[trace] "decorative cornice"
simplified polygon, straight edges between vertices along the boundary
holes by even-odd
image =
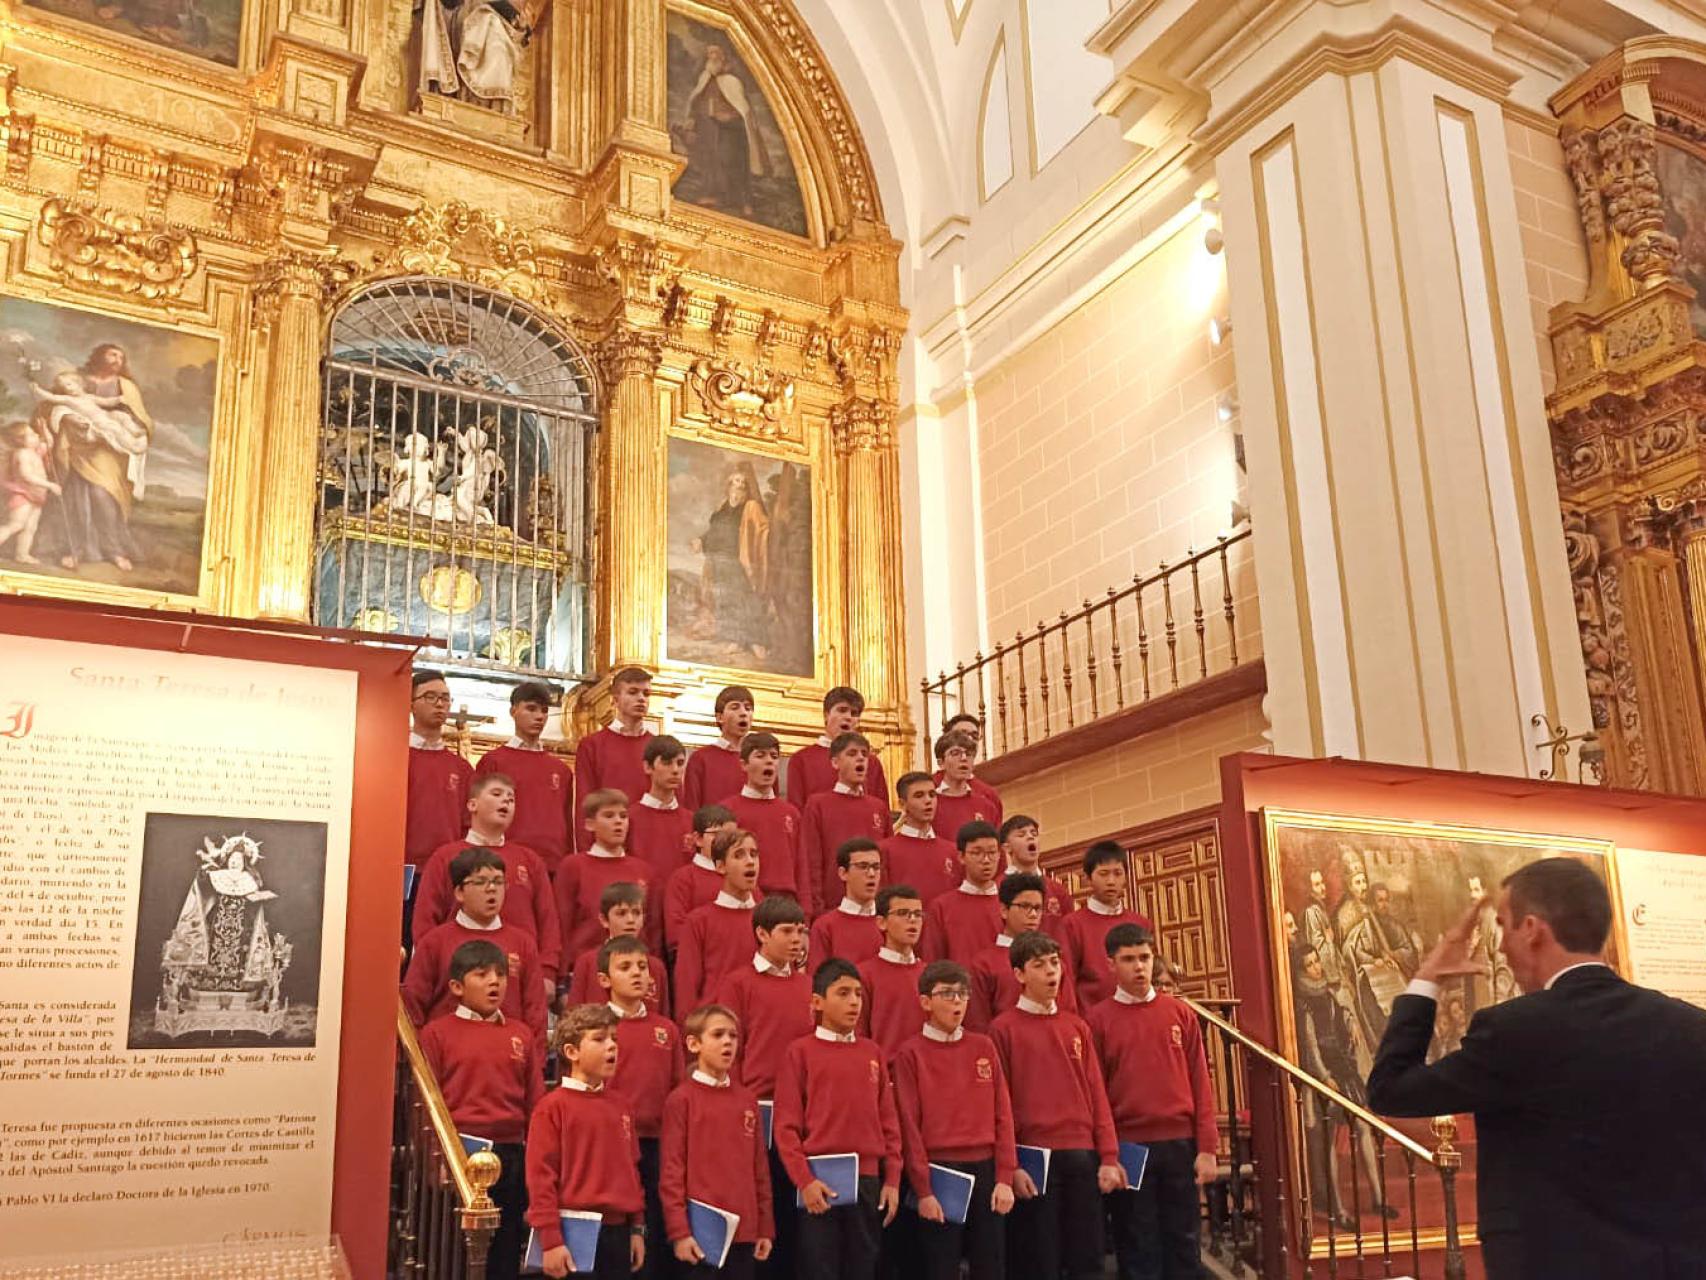
[[[177,298],[197,268],[199,257],[195,238],[185,229],[172,226],[157,214],[140,217],[78,200],[54,196],[41,207],[35,237],[49,252],[48,267],[71,283],[90,289],[156,301]]]
[[[894,446],[893,410],[890,405],[872,398],[855,396],[836,406],[831,412],[829,421],[836,451],[844,456],[856,453],[888,451]]]
[[[425,205],[403,221],[396,246],[375,261],[373,274],[409,273],[467,280],[537,304],[547,300],[547,284],[541,274],[533,229],[516,224],[489,210],[474,207],[459,199],[439,205]]]
[[[595,347],[595,357],[606,384],[606,395],[610,394],[620,383],[630,378],[652,378],[660,366],[664,342],[660,334],[620,324]]]

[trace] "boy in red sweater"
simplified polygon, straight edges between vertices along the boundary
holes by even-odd
[[[526,1219],[540,1239],[544,1274],[559,1280],[569,1274],[571,1259],[563,1242],[559,1215],[564,1209],[602,1214],[593,1276],[598,1280],[623,1280],[645,1264],[645,1196],[638,1172],[639,1152],[632,1119],[621,1100],[606,1088],[616,1071],[618,1014],[603,1004],[568,1008],[556,1025],[556,1044],[565,1072],[562,1082],[536,1109],[528,1132],[526,1162],[529,1206]]]
[[[566,1004],[594,1003],[603,998],[599,977],[600,955],[610,940],[622,937],[641,938],[647,914],[645,886],[638,884],[618,881],[606,886],[599,901],[599,919],[606,932],[605,942],[581,954],[575,961],[566,997]],[[670,992],[666,968],[658,957],[647,950],[648,983],[642,995],[664,1018],[671,1016]]]
[[[527,1026],[506,1020],[501,1010],[508,981],[508,961],[500,947],[484,940],[459,944],[450,960],[448,986],[457,1003],[454,1010],[426,1024],[418,1039],[459,1132],[489,1140],[501,1164],[500,1176],[489,1192],[501,1212],[501,1222],[490,1243],[485,1273],[492,1280],[511,1280],[519,1274],[525,1236],[526,1188],[524,1143],[529,1117],[543,1095],[543,1065],[541,1045]]]
[[[937,787],[938,805],[936,820],[944,830],[955,832],[968,822],[983,822],[997,828],[1003,820],[1002,804],[992,790],[974,788],[971,784],[977,742],[969,733],[950,731],[940,736],[935,745],[935,756],[942,775]]]
[[[436,848],[461,836],[467,819],[467,791],[474,767],[443,741],[442,732],[451,710],[451,696],[444,678],[434,671],[418,670],[412,674],[411,724],[405,835],[405,861],[412,866],[422,864]]]
[[[926,959],[950,959],[968,965],[976,955],[992,944],[1002,928],[998,878],[1000,854],[996,829],[985,822],[970,822],[958,829],[957,842],[964,877],[954,892],[940,895],[929,904],[921,951]]]
[[[725,686],[715,697],[714,712],[721,735],[717,741],[695,749],[688,761],[682,791],[682,803],[691,808],[703,806],[738,791],[746,779],[740,760],[740,746],[753,724],[755,701],[752,692],[744,686]]]
[[[489,849],[475,847],[464,850],[451,860],[449,873],[458,910],[455,916],[418,939],[401,987],[402,1000],[412,1022],[418,1027],[430,1019],[452,1011],[457,1003],[448,986],[451,957],[463,942],[484,940],[495,944],[506,956],[510,979],[505,992],[503,1008],[506,1018],[529,1028],[541,1041],[545,1035],[548,1004],[536,946],[526,933],[503,922],[500,915],[505,893],[505,867],[501,859]]]
[[[864,986],[861,1031],[876,1041],[888,1055],[895,1052],[917,1032],[921,1022],[917,1004],[917,982],[921,963],[916,950],[924,922],[925,908],[918,892],[906,884],[890,884],[879,891],[876,901],[877,922],[883,939],[876,956],[860,965]]]
[[[941,727],[942,736],[956,731],[970,737],[973,743],[972,760],[974,767],[981,750],[983,726],[977,717],[969,713],[962,712],[948,718]],[[1000,796],[994,787],[976,777],[974,773],[968,780],[972,788],[992,803],[999,803]],[[943,780],[943,773],[939,768],[932,781],[940,784]]]
[[[875,956],[882,944],[883,936],[876,917],[876,900],[881,874],[881,858],[878,844],[874,839],[858,837],[843,842],[836,851],[837,876],[843,892],[839,904],[819,915],[811,927],[809,955],[813,963],[835,956],[861,964]],[[814,798],[814,803],[824,798],[821,794]]]
[[[660,735],[649,738],[642,753],[642,765],[648,779],[648,789],[629,809],[628,851],[649,863],[654,871],[653,882],[661,887],[674,872],[691,860],[696,848],[691,810],[680,800],[680,785],[687,761],[686,748],[673,736]]]
[[[813,897],[821,912],[828,912],[836,887],[837,850],[850,838],[881,840],[892,833],[887,797],[872,795],[864,789],[871,755],[868,741],[856,732],[838,735],[830,749],[831,762],[837,773],[833,788],[815,793],[803,807],[802,840],[813,883]]]
[[[786,795],[795,805],[803,809],[815,793],[832,788],[836,780],[829,749],[840,734],[858,732],[866,701],[858,690],[844,686],[831,689],[823,699],[825,731],[815,744],[803,748],[790,757],[787,773]],[[880,758],[872,754],[865,783],[867,793],[885,799],[888,795],[888,786]]]
[[[1111,1113],[1089,1028],[1079,1016],[1058,1010],[1057,1000],[1062,974],[1059,945],[1045,934],[1033,931],[1013,940],[1009,958],[1022,986],[1018,1006],[996,1018],[991,1033],[1010,1085],[1017,1143],[1050,1151],[1046,1186],[1039,1188],[1022,1168],[1014,1177],[1017,1203],[1012,1214],[1008,1271],[1014,1277],[1066,1275],[1070,1280],[1099,1280],[1103,1270],[1103,1196],[1125,1186]]]
[[[1089,1012],[1087,1019],[1107,1087],[1118,1139],[1147,1146],[1148,1156],[1140,1188],[1114,1196],[1112,1215],[1119,1280],[1197,1280],[1201,1277],[1199,1188],[1213,1182],[1218,1173],[1218,1133],[1214,1099],[1199,1022],[1188,1006],[1153,986],[1154,946],[1151,934],[1135,925],[1121,924],[1109,931],[1105,946],[1118,982],[1112,997]]]
[[[470,846],[492,847],[506,866],[504,909],[506,922],[528,933],[535,940],[546,980],[553,990],[560,972],[562,935],[551,882],[545,863],[535,851],[506,837],[516,811],[514,782],[505,774],[493,771],[477,774],[469,786],[468,814],[470,818],[468,834],[435,850],[420,872],[415,897],[415,929],[422,934],[453,916],[456,909],[447,870],[453,856]]]
[[[632,1118],[640,1149],[640,1176],[646,1199],[647,1234],[655,1242],[661,1242],[664,1233],[663,1216],[659,1195],[660,1145],[664,1101],[685,1076],[682,1049],[675,1023],[647,1003],[650,956],[644,943],[635,935],[619,935],[608,940],[598,952],[599,982],[610,1006],[621,1019],[615,1031],[619,1050],[616,1072],[609,1085],[615,1097],[624,1102]],[[646,1273],[653,1276],[665,1270],[666,1252],[654,1242]]]
[[[919,1244],[925,1280],[956,1280],[962,1257],[968,1262],[970,1280],[1002,1280],[1004,1269],[1004,1218],[1014,1206],[1012,1182],[1016,1167],[1013,1120],[1007,1084],[994,1044],[987,1036],[963,1028],[969,1000],[969,976],[964,968],[947,960],[926,965],[917,985],[926,1020],[921,1033],[906,1042],[892,1062],[907,1177],[918,1203]],[[975,1180],[964,1224],[948,1223],[930,1182],[932,1163],[971,1175]]]
[[[1013,940],[1025,933],[1041,929],[1044,889],[1041,877],[1023,873],[1006,875],[998,891],[1003,914],[1003,929],[993,945],[978,953],[970,966],[970,1005],[965,1024],[974,1031],[987,1031],[995,1017],[1015,1007],[1020,990],[1018,979],[1010,963],[1009,950]],[[1063,1011],[1080,1013],[1069,976],[1063,973],[1058,1000]]]
[[[730,1079],[739,1041],[739,1026],[733,1011],[715,1003],[694,1010],[682,1026],[685,1042],[694,1064],[690,1079],[676,1088],[665,1102],[662,1136],[661,1196],[667,1236],[688,1280],[752,1280],[754,1264],[770,1258],[775,1232],[768,1156],[756,1096]],[[721,1271],[710,1266],[690,1231],[687,1201],[696,1200],[737,1215],[733,1244]]]
[[[902,776],[896,788],[902,811],[902,819],[894,834],[882,842],[884,865],[883,880],[885,884],[906,883],[917,889],[926,905],[942,894],[953,891],[963,877],[955,843],[937,836],[934,826],[938,798],[929,774],[914,771]]]
[[[629,800],[622,792],[611,788],[588,793],[583,800],[584,823],[591,839],[590,848],[563,860],[556,873],[555,892],[563,936],[563,956],[576,957],[602,943],[604,932],[597,914],[603,891],[611,882],[629,882],[648,887],[659,877],[647,861],[627,855],[626,844],[629,822]],[[643,932],[649,942],[657,939],[658,921],[649,918]]]
[[[901,1162],[899,1122],[885,1055],[874,1042],[857,1034],[863,999],[860,971],[850,962],[834,957],[820,965],[813,976],[811,1006],[819,1024],[812,1034],[796,1040],[786,1049],[776,1087],[775,1142],[790,1179],[804,1205],[799,1212],[799,1260],[801,1275],[839,1280],[874,1280],[882,1229],[892,1222],[898,1209]],[[859,1158],[857,1203],[836,1204],[828,1186],[815,1175],[808,1160],[814,1156],[854,1152]]]
[[[643,766],[643,748],[652,735],[645,725],[651,691],[651,675],[642,668],[629,667],[619,670],[611,679],[613,718],[607,726],[580,740],[576,745],[574,781],[577,793],[583,797],[597,790],[617,789],[635,803],[650,787]],[[590,846],[590,833],[577,831],[577,848],[584,850]]]
[[[1014,814],[1005,819],[999,829],[1002,850],[1006,860],[1005,875],[1026,874],[1039,876],[1045,885],[1045,901],[1041,929],[1058,939],[1060,926],[1075,907],[1073,896],[1063,882],[1043,869],[1040,862],[1041,847],[1039,822],[1026,814]]]
[[[691,860],[670,875],[665,884],[662,914],[662,927],[667,950],[672,964],[682,938],[687,916],[691,911],[712,901],[723,886],[723,873],[711,856],[716,836],[738,828],[733,815],[722,805],[703,805],[694,811],[692,822],[695,852]]]
[[[759,899],[756,888],[760,865],[756,841],[750,833],[735,828],[718,834],[712,846],[712,860],[722,877],[721,888],[712,901],[687,914],[674,970],[674,988],[678,1006],[690,1010],[707,1001],[724,976],[751,962],[754,934],[753,914]]]
[[[813,912],[811,875],[800,840],[801,824],[799,809],[776,793],[776,784],[780,761],[780,747],[776,738],[767,732],[749,733],[742,743],[741,756],[746,781],[741,790],[720,802],[733,813],[741,829],[752,832],[757,840],[761,863],[760,886],[767,896],[783,894],[798,901],[810,916]]]
[[[1111,996],[1115,983],[1105,947],[1106,936],[1114,926],[1130,923],[1152,932],[1152,922],[1126,907],[1128,880],[1125,850],[1115,841],[1100,841],[1086,850],[1083,867],[1092,894],[1082,908],[1064,919],[1058,931],[1064,962],[1076,986],[1081,1008],[1088,1011]]]
[[[518,685],[511,693],[511,714],[514,732],[505,744],[482,755],[476,774],[500,772],[514,779],[517,796],[515,818],[510,834],[521,843],[538,852],[553,875],[573,844],[575,792],[573,773],[565,763],[542,745],[541,738],[552,708],[553,690],[542,682],[530,681]]]

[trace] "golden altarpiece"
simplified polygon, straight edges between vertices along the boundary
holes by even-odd
[[[578,690],[570,728],[594,724],[608,694],[595,677],[630,662],[655,670],[665,724],[691,738],[709,736],[713,690],[735,680],[758,691],[761,721],[798,744],[818,733],[822,692],[847,681],[870,698],[867,726],[899,766],[906,748],[895,422],[899,247],[886,230],[867,150],[819,48],[785,0],[0,0],[5,278],[0,305],[0,477],[6,480],[0,590],[446,638],[449,668],[500,679],[539,673]]]

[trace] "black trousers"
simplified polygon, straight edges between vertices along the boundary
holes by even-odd
[[[523,1143],[500,1143],[493,1146],[493,1153],[501,1162],[500,1178],[491,1188],[489,1194],[501,1213],[500,1223],[490,1242],[487,1258],[487,1280],[517,1280],[528,1234],[525,1218],[528,1201],[525,1173],[525,1148]]]
[[[760,1280],[795,1280],[798,1229],[794,1203],[796,1190],[773,1145],[768,1154],[773,1198],[773,1211],[776,1233],[769,1259],[756,1264],[756,1273]]]
[[[716,1268],[704,1263],[689,1266],[677,1265],[682,1280],[753,1280],[755,1273],[754,1244],[735,1243],[730,1248],[728,1256],[722,1268]]]
[[[1054,1150],[1051,1155],[1047,1194],[1027,1200],[1018,1200],[1010,1217],[1005,1267],[1008,1280],[1053,1280],[1063,1274],[1073,1280],[1101,1280],[1104,1248],[1103,1203],[1097,1182],[1098,1158],[1094,1150]]]
[[[630,1267],[631,1255],[630,1251],[631,1229],[627,1224],[614,1225],[607,1223],[601,1227],[597,1244],[593,1274],[594,1280],[629,1280],[632,1274]],[[652,1243],[648,1240],[648,1253]]]
[[[1151,1142],[1141,1189],[1118,1192],[1111,1196],[1115,1248],[1119,1280],[1201,1280],[1200,1198],[1194,1172],[1196,1142],[1191,1139]]]
[[[882,1226],[878,1202],[881,1186],[880,1178],[860,1176],[856,1204],[833,1207],[823,1214],[812,1214],[802,1207],[795,1210],[798,1223],[798,1275],[801,1280],[875,1280]]]
[[[1003,1280],[1005,1252],[1005,1220],[991,1209],[991,1198],[995,1185],[995,1165],[993,1160],[968,1163],[940,1161],[933,1162],[972,1175],[975,1179],[965,1224],[928,1222],[918,1218],[918,1248],[922,1259],[924,1280],[956,1280],[962,1257],[968,1263],[970,1280]]]
[[[677,1266],[672,1250],[667,1241],[659,1188],[661,1161],[661,1147],[660,1138],[638,1138],[640,1154],[639,1170],[644,1192],[647,1233],[647,1252],[644,1265],[638,1274],[646,1280],[672,1280]]]

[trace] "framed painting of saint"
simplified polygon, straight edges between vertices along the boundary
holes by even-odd
[[[108,32],[141,40],[168,49],[233,67],[238,66],[243,16],[243,0],[25,0],[26,5],[86,23]]]
[[[76,580],[88,584],[196,596],[200,590],[209,485],[209,464],[219,358],[219,340],[199,333],[0,295],[0,532],[0,573]]]
[[[666,653],[671,660],[780,675],[812,676],[815,662],[814,628],[812,469],[803,463],[766,457],[672,437],[668,457],[668,575]]]
[[[803,198],[796,170],[772,105],[727,31],[672,10],[668,16],[668,116],[673,150],[688,161],[674,188],[675,199],[799,236],[808,234]]]
[[[1577,858],[1593,867],[1616,897],[1614,851],[1608,842],[1534,833],[1265,809],[1264,840],[1280,1053],[1360,1107],[1367,1107],[1367,1077],[1393,1005],[1443,932],[1479,897],[1496,897],[1503,879],[1527,863],[1552,855]],[[1424,1245],[1443,1241],[1443,1209],[1435,1184],[1412,1203],[1403,1154],[1388,1144],[1383,1154],[1366,1125],[1350,1126],[1336,1110],[1320,1107],[1308,1096],[1292,1138],[1310,1193],[1314,1257],[1324,1252],[1329,1214],[1342,1240],[1359,1215],[1364,1236],[1378,1239],[1384,1222],[1393,1239],[1408,1238],[1413,1220]],[[1491,904],[1484,908],[1470,953],[1479,970],[1442,988],[1429,1062],[1457,1050],[1475,1012],[1521,994],[1501,949],[1501,932]],[[1458,1204],[1474,1205],[1475,1160],[1467,1157],[1458,1179]],[[1393,1120],[1395,1128],[1432,1149],[1427,1120]],[[1476,1146],[1472,1119],[1462,1118],[1459,1146],[1470,1153]],[[1623,946],[1614,935],[1612,962]]]

